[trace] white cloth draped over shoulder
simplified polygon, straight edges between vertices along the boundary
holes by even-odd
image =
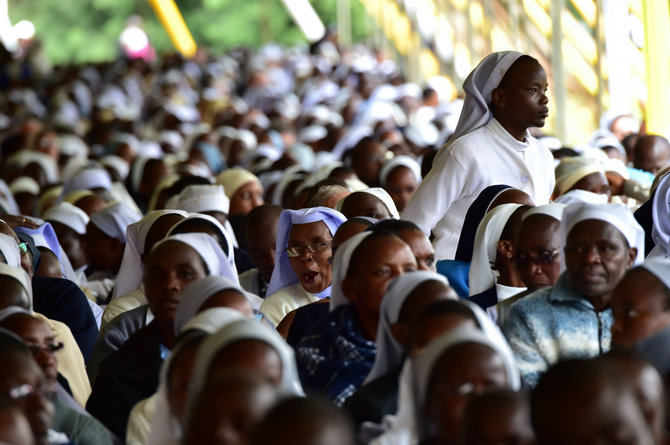
[[[508,69],[521,54],[516,52],[502,52],[489,55],[468,77],[464,84],[466,95],[462,113],[455,133],[447,144],[437,154],[431,170],[420,185],[402,214],[402,218],[414,222],[428,235],[432,232],[435,237],[434,244],[438,259],[453,259],[464,219],[470,205],[485,187],[496,184],[507,184],[526,192],[537,205],[548,203],[554,187],[554,165],[552,153],[526,131],[525,141],[520,141],[511,136],[493,116],[488,106],[493,88],[497,87]]]
[[[652,218],[653,222],[652,231],[652,238],[655,244],[654,248],[649,252],[649,257],[666,257],[670,256],[670,175],[665,175],[658,185],[655,192],[652,204]]]

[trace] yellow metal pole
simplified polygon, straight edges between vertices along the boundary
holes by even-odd
[[[185,57],[189,58],[195,55],[197,48],[196,44],[174,0],[148,0],[162,24],[176,49]]]
[[[646,125],[648,133],[670,136],[670,13],[668,1],[656,0],[643,0],[643,17],[645,32],[645,39],[644,50],[646,62],[647,87],[648,91],[646,106]]]

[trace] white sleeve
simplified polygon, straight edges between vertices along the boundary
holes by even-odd
[[[453,204],[461,194],[467,181],[467,170],[453,154],[455,146],[451,146],[450,152],[438,154],[430,171],[412,197],[401,215],[401,219],[413,222],[429,237],[431,231],[450,209]]]

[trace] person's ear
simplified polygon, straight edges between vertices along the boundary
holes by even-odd
[[[634,247],[630,248],[629,249],[628,254],[627,267],[630,268],[632,267],[637,256],[638,249]]]
[[[356,301],[356,295],[354,283],[353,279],[347,276],[342,282],[342,291],[345,296],[348,300],[352,302]]]
[[[492,90],[491,95],[491,103],[497,108],[504,108],[505,104],[505,97],[504,92],[501,88],[496,88]]]
[[[500,239],[497,244],[497,252],[501,255],[510,260],[514,257],[515,251],[514,244],[508,240],[504,240]]]

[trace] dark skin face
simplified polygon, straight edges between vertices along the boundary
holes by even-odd
[[[237,341],[221,349],[212,363],[210,370],[210,379],[217,374],[215,373],[234,367],[242,368],[247,371],[256,373],[270,380],[273,384],[277,386],[281,383],[282,377],[282,365],[280,357],[276,351],[268,344],[259,340],[246,339]]]
[[[517,140],[524,141],[526,129],[533,127],[543,127],[548,114],[548,100],[547,93],[548,89],[547,76],[545,71],[540,64],[535,61],[517,61],[512,65],[503,78],[500,85],[492,91],[492,107],[493,115],[508,132]]]
[[[25,384],[32,386],[36,391],[13,402],[25,415],[29,423],[37,444],[47,444],[47,432],[52,426],[54,411],[53,405],[49,398],[48,382],[40,369],[31,357],[17,352],[4,355],[0,369],[0,394],[8,394],[10,390]]]
[[[455,299],[454,293],[448,286],[441,282],[432,280],[423,282],[412,291],[406,298],[399,313],[398,321],[391,325],[391,331],[396,339],[403,347],[407,352],[410,348],[410,330],[422,310],[435,301],[447,299]]]
[[[546,215],[532,215],[522,222],[516,249],[517,258],[516,265],[521,277],[530,292],[554,285],[560,275],[561,262],[560,239],[560,222]]]
[[[655,276],[644,269],[635,269],[628,272],[617,285],[612,293],[612,306],[614,321],[612,328],[612,340],[614,344],[631,347],[640,341],[657,333],[670,325],[670,311],[667,306],[667,291],[664,284]]]
[[[255,425],[276,401],[276,393],[272,386],[263,381],[236,378],[222,378],[218,381],[208,383],[203,390],[202,394],[195,407],[190,424],[187,428],[183,443],[190,445],[208,444],[219,445],[244,445],[248,444]]]
[[[94,213],[103,209],[108,204],[105,200],[97,196],[93,195],[89,195],[82,198],[76,201],[77,202],[73,204],[78,207],[86,213],[90,217]]]
[[[54,253],[48,249],[42,247],[38,247],[39,252],[40,250],[41,256],[39,266],[35,276],[49,277],[56,278],[63,278],[63,275],[60,263],[58,259]]]
[[[611,292],[625,273],[632,265],[637,253],[636,248],[629,248],[626,240],[616,227],[606,222],[599,220],[585,220],[575,225],[568,235],[565,250],[566,269],[568,280],[575,289],[591,302],[598,312],[609,307]]]
[[[13,332],[21,338],[27,346],[36,351],[31,351],[33,358],[44,374],[49,385],[54,389],[57,382],[58,371],[57,368],[57,360],[55,352],[49,351],[47,345],[53,345],[57,343],[55,336],[45,321],[28,314],[19,313],[9,317],[2,322],[1,326]]]
[[[379,172],[386,158],[387,148],[382,144],[376,141],[372,141],[356,148],[354,155],[352,167],[356,175],[366,184],[370,187],[374,187],[378,185],[378,180]]]
[[[171,241],[162,244],[152,251],[145,264],[144,286],[148,304],[160,326],[164,344],[170,347],[174,341],[173,322],[183,288],[188,284],[207,275],[207,270],[200,255],[192,248],[183,243],[175,241]]]
[[[139,186],[139,195],[145,202],[149,200],[153,192],[158,186],[163,179],[172,173],[171,168],[163,161],[156,160],[147,162]]]
[[[125,248],[125,244],[121,241],[115,238],[109,236],[103,232],[91,222],[87,226],[87,239],[86,246],[87,254],[91,264],[96,270],[109,271],[115,273],[119,270]]]
[[[202,304],[198,310],[198,313],[210,308],[221,307],[228,307],[236,310],[248,317],[252,317],[254,314],[252,309],[246,297],[240,292],[234,289],[227,289],[215,293],[211,296]]]
[[[653,443],[645,424],[636,401],[631,392],[615,387],[614,383],[610,381],[594,383],[588,388],[571,389],[567,388],[563,396],[554,401],[552,411],[554,415],[551,424],[536,429],[539,444],[558,445],[575,443],[582,444],[595,444],[622,445],[626,444],[649,445]]]
[[[413,254],[407,244],[397,238],[389,236],[375,239],[360,245],[352,255],[358,257],[349,265],[349,273],[342,283],[342,288],[345,296],[352,302],[360,320],[363,333],[365,337],[372,340],[376,339],[380,305],[389,282],[395,277],[406,272],[417,270],[417,265]]]
[[[293,258],[289,257],[289,262],[297,277],[301,286],[309,292],[314,293],[322,292],[331,284],[332,276],[332,266],[330,263],[332,256],[332,248],[330,244],[322,251],[313,253],[305,250],[302,255]],[[323,243],[331,241],[332,237],[326,224],[320,220],[312,223],[292,225],[289,234],[288,247],[303,247],[315,243]]]
[[[535,445],[534,434],[530,424],[530,415],[529,408],[526,404],[509,402],[501,405],[495,404],[489,404],[479,410],[476,414],[477,420],[474,421],[475,425],[465,431],[464,443],[475,445]]]
[[[271,218],[262,223],[251,227],[245,227],[245,231],[247,244],[247,250],[258,269],[265,282],[269,282],[274,268],[278,218]]]
[[[74,269],[76,270],[86,265],[87,264],[85,249],[85,236],[80,235],[72,229],[60,223],[54,221],[50,221],[51,224],[63,249],[67,255]]]
[[[375,218],[380,220],[390,218],[391,216],[390,212],[384,203],[378,198],[370,193],[360,192],[355,192],[345,198],[342,206],[341,211],[348,219],[357,216],[363,216]]]
[[[659,136],[643,136],[638,141],[634,150],[634,167],[649,172],[655,175],[667,164],[670,159],[670,145],[667,140]]]
[[[333,237],[332,248],[333,254],[336,252],[337,248],[349,239],[355,235],[364,231],[369,228],[369,225],[360,222],[354,221],[347,221],[340,226]]]
[[[608,200],[611,196],[610,187],[606,177],[601,173],[592,173],[579,180],[570,190],[584,190],[589,191],[593,193],[600,194],[604,194],[608,196]]]
[[[416,259],[419,270],[436,272],[436,259],[434,249],[428,238],[421,231],[413,230],[403,230],[398,233],[398,236],[407,244],[408,244]]]
[[[404,166],[398,166],[391,171],[387,178],[385,189],[389,194],[393,200],[399,212],[403,211],[412,196],[418,187],[417,179],[410,169]]]
[[[503,361],[492,349],[485,345],[473,343],[465,343],[452,348],[442,355],[433,368],[427,394],[425,410],[426,414],[437,427],[441,438],[446,443],[459,443],[460,435],[460,427],[462,423],[464,410],[467,404],[474,396],[492,388],[501,388],[507,386],[506,373]]]

